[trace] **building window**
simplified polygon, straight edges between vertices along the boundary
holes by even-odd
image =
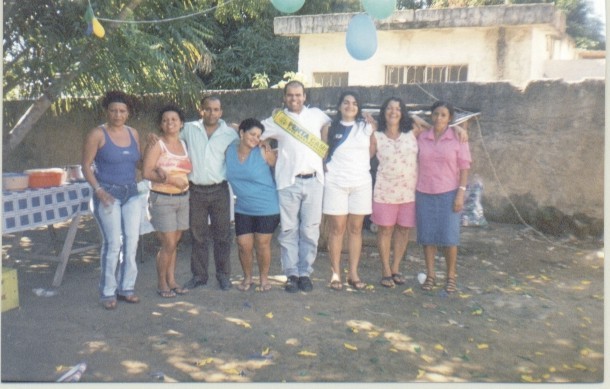
[[[441,65],[439,66],[386,66],[386,85],[412,84],[417,83],[437,83],[450,82],[467,81],[468,65]]]
[[[314,83],[316,86],[323,87],[343,87],[348,85],[348,72],[319,72],[317,73],[313,73]]]

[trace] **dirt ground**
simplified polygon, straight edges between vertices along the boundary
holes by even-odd
[[[604,381],[603,329],[604,307],[604,266],[603,243],[544,238],[524,226],[492,224],[488,228],[464,227],[458,262],[458,294],[448,296],[443,292],[444,260],[438,260],[440,286],[432,292],[421,291],[416,275],[425,268],[421,248],[412,241],[402,266],[408,284],[389,289],[380,286],[380,266],[373,233],[366,232],[360,275],[370,285],[362,293],[346,287],[338,293],[329,289],[330,266],[327,252],[320,252],[315,265],[313,292],[290,294],[283,291],[278,246],[274,245],[272,269],[274,288],[269,292],[220,290],[213,276],[207,285],[175,299],[162,299],[156,295],[155,236],[144,235],[143,260],[139,264],[137,291],[143,302],[134,306],[121,302],[115,311],[105,311],[98,302],[99,257],[96,250],[72,256],[57,296],[39,297],[31,290],[50,287],[56,264],[25,259],[22,253],[48,240],[44,229],[24,233],[16,246],[9,235],[3,236],[3,266],[18,269],[20,307],[1,314],[1,376],[3,382],[54,382],[71,367],[83,361],[88,365],[79,382],[358,382],[599,383]],[[180,244],[177,277],[182,283],[189,279],[190,242],[186,239]],[[76,239],[97,241],[95,222],[87,216]],[[238,283],[242,275],[235,246],[232,253],[233,283]]]

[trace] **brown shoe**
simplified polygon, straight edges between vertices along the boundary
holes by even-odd
[[[140,302],[140,298],[138,296],[134,295],[122,296],[124,295],[118,295],[117,298],[118,300],[133,304],[136,304]]]

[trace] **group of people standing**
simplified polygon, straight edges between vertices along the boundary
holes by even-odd
[[[436,282],[434,263],[437,247],[443,247],[447,265],[445,288],[450,293],[456,291],[456,265],[460,218],[471,159],[465,130],[450,126],[454,113],[451,104],[439,101],[432,106],[432,126],[417,117],[411,117],[402,99],[393,97],[383,102],[378,120],[363,114],[357,94],[347,91],[340,96],[334,121],[320,109],[306,106],[306,92],[303,83],[291,81],[284,87],[283,106],[263,121],[251,118],[231,127],[223,119],[220,99],[211,95],[202,100],[199,109],[201,120],[185,123],[182,109],[174,106],[162,107],[158,119],[161,135],[148,137],[142,160],[142,177],[151,181],[149,201],[151,220],[161,244],[156,260],[158,276],[157,293],[169,299],[208,282],[208,238],[212,238],[217,280],[222,291],[231,288],[230,274],[231,224],[229,183],[236,197],[234,215],[236,239],[244,278],[236,287],[245,292],[253,286],[253,264],[255,255],[260,273],[258,291],[270,291],[269,275],[272,236],[278,226],[282,269],[287,278],[284,289],[289,292],[313,290],[311,275],[317,254],[322,213],[329,219],[328,246],[332,269],[330,289],[342,290],[341,256],[344,234],[348,235],[348,267],[347,284],[358,290],[367,287],[357,274],[362,245],[362,226],[367,214],[378,227],[378,244],[382,267],[381,285],[388,287],[406,283],[399,266],[408,244],[410,229],[417,226],[418,242],[423,245],[428,275],[421,289],[432,290]],[[125,125],[131,109],[129,97],[121,92],[108,92],[103,102],[108,118],[107,123],[92,130],[87,137],[83,151],[83,169],[85,177],[94,189],[94,214],[102,232],[100,299],[105,309],[115,309],[117,300],[133,303],[140,302],[134,291],[137,269],[135,261],[140,217],[135,174],[141,156],[137,131]],[[182,232],[190,228],[192,238],[191,279],[181,287],[174,278],[177,246]],[[374,155],[380,160],[374,187],[370,171],[370,160]],[[271,138],[278,142],[275,150],[270,145]]]

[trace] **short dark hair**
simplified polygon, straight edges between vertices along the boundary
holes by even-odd
[[[219,96],[215,95],[207,95],[209,96],[204,96],[200,101],[200,108],[204,106],[204,105],[208,100],[213,101],[217,101],[220,103],[221,101]]]
[[[241,131],[247,132],[256,127],[261,129],[261,133],[265,132],[265,128],[263,124],[258,120],[254,118],[247,118],[241,122],[238,128]]]
[[[133,111],[133,98],[125,93],[117,90],[107,91],[102,100],[102,104],[103,108],[107,110],[111,103],[122,103],[126,105],[130,113]]]
[[[292,80],[288,82],[287,82],[284,87],[284,96],[286,93],[288,88],[290,87],[299,86],[303,89],[303,93],[306,93],[304,84],[300,81],[296,80]]]
[[[164,113],[169,112],[176,112],[182,122],[185,122],[185,115],[183,110],[176,105],[172,104],[168,104],[161,108],[158,113],[157,118],[157,124],[159,125],[161,124]]]
[[[431,114],[436,108],[441,107],[446,107],[449,112],[450,116],[450,120],[453,120],[455,112],[455,110],[454,106],[450,103],[445,101],[439,100],[440,101],[436,101],[431,107],[430,110]]]

